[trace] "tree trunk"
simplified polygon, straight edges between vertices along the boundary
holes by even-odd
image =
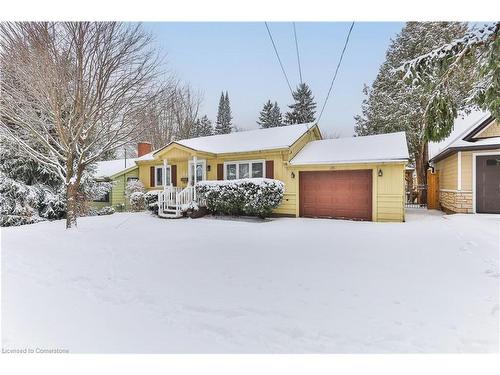
[[[417,185],[418,193],[417,202],[420,204],[427,204],[427,178],[428,156],[428,144],[426,141],[420,148],[418,152],[415,156],[415,167],[417,178]]]
[[[84,166],[78,165],[76,173],[76,177],[71,177],[67,185],[67,192],[66,190],[67,198],[66,223],[66,229],[70,229],[72,226],[77,227],[78,205],[78,196],[79,188],[84,169]]]
[[[77,197],[78,187],[75,181],[71,181],[67,186],[66,194],[67,194],[66,222],[66,229],[72,228],[72,226],[77,227]]]

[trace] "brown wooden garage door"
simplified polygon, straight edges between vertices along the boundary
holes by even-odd
[[[347,170],[341,171],[299,172],[299,178],[300,216],[310,217],[343,218],[361,220],[372,220],[372,170]]]
[[[476,212],[481,213],[500,213],[500,155],[492,155],[490,156],[477,156],[476,161]]]

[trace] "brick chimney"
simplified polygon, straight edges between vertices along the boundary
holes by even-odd
[[[151,143],[147,142],[138,142],[137,147],[138,158],[139,157],[140,157],[151,152],[152,151],[152,147]]]

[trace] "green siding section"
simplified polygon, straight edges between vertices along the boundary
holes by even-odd
[[[131,206],[125,196],[125,190],[127,183],[127,179],[131,177],[138,178],[138,168],[137,168],[124,174],[116,176],[113,180],[113,187],[110,196],[111,204],[115,209],[119,210],[118,205],[124,204],[124,210],[128,210]]]

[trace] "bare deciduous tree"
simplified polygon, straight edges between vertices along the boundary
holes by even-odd
[[[139,114],[156,88],[160,61],[151,46],[151,37],[137,25],[108,22],[31,23],[0,23],[0,124],[2,133],[18,143],[21,148],[40,163],[54,171],[65,184],[67,197],[67,213],[66,228],[76,226],[77,191],[84,171],[105,153],[123,146],[135,134],[139,124]],[[32,142],[26,142],[26,135]]]
[[[172,140],[189,138],[197,136],[194,125],[198,117],[200,108],[202,101],[202,95],[195,91],[188,85],[182,85],[181,83],[170,80],[167,84],[164,85],[160,93],[149,100],[147,106],[143,112],[139,114],[141,125],[138,131],[138,135],[142,140],[150,142],[154,149],[162,147],[169,143]]]

